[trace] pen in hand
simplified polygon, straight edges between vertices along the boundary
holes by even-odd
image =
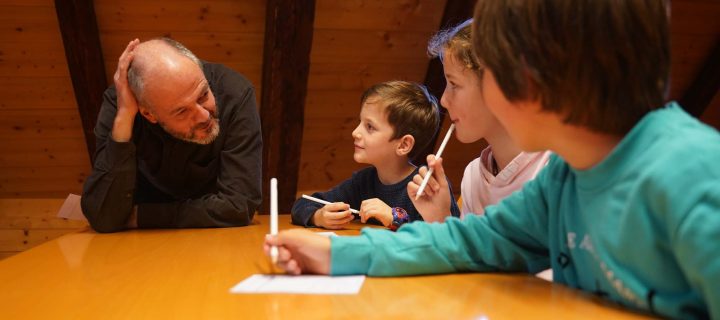
[[[443,151],[454,129],[454,123],[450,125],[450,126],[439,148],[437,153],[435,154],[436,159],[441,157]],[[418,200],[422,194],[428,182],[434,171],[434,168],[430,168],[423,180],[419,188],[415,197],[415,200]]]

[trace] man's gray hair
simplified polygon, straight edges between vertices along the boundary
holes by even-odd
[[[139,68],[133,68],[132,63],[131,63],[128,69],[128,83],[130,88],[140,105],[150,108],[150,105],[145,101],[143,96],[144,90],[144,71]],[[182,55],[188,58],[198,65],[202,71],[203,66],[202,61],[186,47],[184,45],[177,41],[167,37],[160,37],[149,40],[150,41],[155,40],[159,40],[173,48]]]

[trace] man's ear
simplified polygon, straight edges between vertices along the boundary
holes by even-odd
[[[396,153],[398,156],[402,156],[407,155],[411,152],[414,146],[415,142],[415,140],[413,136],[409,134],[407,134],[399,138],[399,143],[397,147],[396,148]]]
[[[158,122],[156,117],[154,115],[148,108],[144,107],[139,107],[139,111],[142,115],[144,117],[150,122],[154,124]]]

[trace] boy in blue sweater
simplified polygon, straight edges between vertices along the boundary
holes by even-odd
[[[418,170],[410,161],[430,143],[439,126],[439,113],[436,99],[421,85],[404,81],[391,81],[372,86],[362,95],[361,102],[360,122],[352,134],[354,141],[354,161],[372,166],[353,173],[352,177],[326,192],[313,193],[314,197],[331,202],[332,204],[324,205],[301,198],[295,202],[291,214],[293,223],[308,227],[321,227],[329,229],[340,229],[354,219],[349,208],[359,208],[360,221],[364,223],[371,219],[391,229],[395,229],[405,223],[423,219],[406,193],[406,187]],[[447,209],[455,216],[460,216],[457,204],[453,201]]]
[[[556,153],[542,172],[522,189],[494,206],[487,206],[485,216],[470,216],[463,220],[448,218],[444,224],[412,224],[394,233],[365,229],[360,237],[335,237],[330,239],[294,230],[266,239],[266,245],[280,246],[279,266],[291,273],[365,274],[383,276],[481,271],[535,272],[552,266],[554,281],[605,297],[627,307],[673,318],[720,318],[720,165],[720,134],[690,116],[674,102],[663,105],[670,63],[667,13],[664,0],[626,1],[562,0],[482,1],[477,2],[473,26],[473,50],[484,68],[481,84],[486,104],[522,149],[529,151],[549,149]],[[434,179],[444,181],[440,161],[435,161]]]

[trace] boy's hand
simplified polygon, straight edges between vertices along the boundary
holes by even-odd
[[[125,50],[121,55],[118,61],[118,66],[113,78],[116,90],[117,100],[117,111],[112,132],[112,137],[115,142],[126,142],[130,141],[133,127],[134,119],[138,111],[138,103],[129,86],[127,76],[130,65],[134,57],[134,50],[140,42],[137,38],[129,43]]]
[[[414,177],[412,181],[408,183],[407,190],[409,196],[415,207],[422,216],[424,221],[429,222],[443,222],[446,217],[451,215],[450,211],[451,197],[449,189],[442,164],[442,158],[435,159],[435,156],[431,154],[427,158],[428,166],[434,168],[433,174],[430,178],[420,198],[415,200],[419,187],[428,171],[427,167],[422,167]]]
[[[354,217],[351,212],[348,204],[340,202],[336,202],[324,206],[317,210],[313,216],[313,225],[329,229],[341,229],[355,218]]]
[[[278,246],[278,255],[277,266],[286,271],[287,273],[296,275],[301,274],[328,274],[330,271],[330,241],[329,237],[318,235],[310,231],[302,229],[293,229],[280,232],[276,237],[267,234],[264,245],[264,251],[267,256],[270,256],[270,250],[271,246]]]
[[[392,214],[392,208],[379,199],[377,198],[371,198],[363,201],[360,208],[360,215],[362,223],[366,223],[369,218],[374,218],[381,222],[385,227],[389,227],[392,223],[393,219]]]

